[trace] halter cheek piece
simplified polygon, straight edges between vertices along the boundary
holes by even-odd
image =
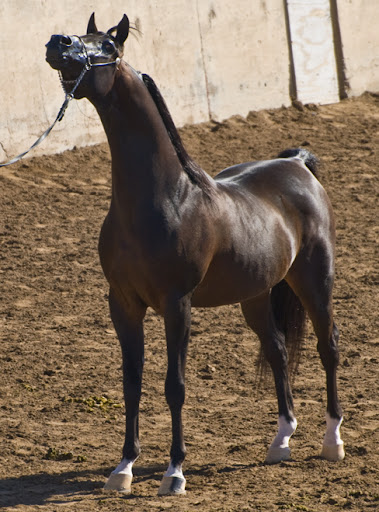
[[[59,71],[60,80],[65,93],[65,99],[60,109],[56,118],[53,123],[36,141],[30,148],[8,161],[0,164],[0,168],[13,164],[20,160],[34,148],[40,144],[51,132],[57,122],[62,120],[69,103],[74,97],[74,93],[81,82],[84,76],[92,67],[96,67],[112,65],[118,66],[121,61],[120,57],[118,57],[113,61],[101,63],[92,63],[88,54],[87,49],[82,39],[76,35],[81,43],[85,62],[82,71],[76,80],[68,81],[63,80],[61,72]],[[65,87],[64,83],[69,84],[74,84],[72,89],[68,94]]]
[[[63,79],[61,71],[58,71],[61,83],[67,98],[73,99],[75,91],[81,82],[85,74],[93,67],[100,67],[105,66],[114,65],[118,66],[121,61],[120,57],[118,57],[114,60],[109,62],[97,63],[92,63],[85,44],[80,36],[72,36],[78,38],[82,46],[82,50],[84,57],[84,63],[83,68],[80,74],[77,79],[73,80],[65,80]],[[65,84],[74,84],[73,89],[68,93],[66,92]]]

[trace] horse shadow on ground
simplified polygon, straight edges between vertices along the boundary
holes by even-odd
[[[54,496],[60,496],[71,497],[75,501],[75,494],[79,494],[83,495],[94,493],[100,488],[101,484],[99,477],[103,475],[104,469],[98,470],[70,471],[57,474],[41,473],[17,477],[0,479],[0,507],[15,507],[19,505],[31,506],[42,505],[49,503],[53,500]]]
[[[60,473],[51,474],[43,472],[36,474],[0,479],[0,508],[7,508],[21,506],[40,506],[71,502],[79,502],[85,499],[104,500],[104,494],[103,487],[107,477],[113,468],[88,469],[80,471],[68,471]],[[213,472],[224,473],[247,470],[258,464],[232,464],[218,469],[216,464],[205,464],[201,467],[189,468],[186,472],[187,476],[211,476]],[[145,467],[134,468],[134,482],[139,483],[149,480],[157,480],[157,487],[165,470],[164,464]],[[125,498],[139,498],[133,492],[130,496],[126,494]]]
[[[47,505],[71,502],[80,501],[86,498],[97,500],[104,499],[103,487],[106,480],[113,468],[103,468],[78,471],[73,470],[55,474],[43,473],[0,479],[0,509],[6,507]],[[144,468],[136,468],[134,472],[135,480],[142,481],[150,479],[154,479],[159,480],[164,470],[164,465]]]

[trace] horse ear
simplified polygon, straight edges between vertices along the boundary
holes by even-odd
[[[95,13],[93,12],[90,17],[87,28],[87,34],[93,34],[98,32],[95,21]]]
[[[127,38],[129,34],[129,30],[130,26],[128,17],[124,14],[124,15],[117,27],[117,33],[115,37],[115,40],[122,46]]]

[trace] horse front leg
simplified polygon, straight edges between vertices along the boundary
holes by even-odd
[[[126,421],[125,440],[121,462],[111,474],[104,488],[110,490],[115,490],[125,493],[131,493],[132,467],[140,452],[138,425],[139,404],[141,395],[141,389],[144,354],[143,318],[147,309],[140,304],[126,307],[124,301],[119,301],[111,289],[109,300],[111,317],[120,342],[122,352],[123,384]]]
[[[175,297],[167,301],[165,316],[165,325],[167,346],[168,362],[167,374],[165,384],[165,391],[166,399],[170,409],[172,422],[172,442],[170,454],[171,460],[168,468],[163,477],[158,493],[160,495],[174,495],[185,494],[185,485],[186,481],[183,475],[182,466],[185,457],[186,451],[183,434],[182,415],[182,409],[185,398],[185,371],[187,350],[190,333],[191,317],[191,301],[189,296],[183,297]]]

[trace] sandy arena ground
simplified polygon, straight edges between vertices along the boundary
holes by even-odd
[[[71,151],[56,156],[29,159],[1,170],[0,268],[1,276],[0,315],[1,330],[0,417],[1,462],[0,467],[0,505],[7,511],[180,511],[214,512],[219,511],[373,511],[379,508],[378,437],[379,415],[378,363],[379,359],[377,271],[379,132],[379,96],[365,93],[362,97],[327,106],[302,106],[250,113],[247,118],[234,117],[224,122],[185,127],[181,132],[189,152],[211,174],[237,162],[270,158],[285,148],[303,145],[317,154],[322,162],[320,177],[334,204],[337,224],[337,275],[334,300],[337,323],[341,331],[339,385],[344,414],[342,434],[346,447],[346,460],[332,464],[318,457],[323,437],[326,396],[322,369],[311,327],[293,389],[299,426],[292,442],[292,461],[268,467],[262,463],[277,425],[276,400],[270,379],[257,389],[255,363],[259,342],[246,326],[237,305],[209,310],[194,310],[187,376],[187,396],[184,417],[188,453],[184,468],[187,481],[187,496],[180,498],[157,498],[157,488],[168,461],[170,438],[170,420],[163,393],[166,362],[162,320],[150,311],[146,320],[146,365],[141,412],[142,455],[136,465],[132,495],[125,497],[101,490],[107,476],[119,462],[124,430],[119,346],[108,315],[107,288],[97,257],[97,237],[110,200],[110,156],[106,145]]]

